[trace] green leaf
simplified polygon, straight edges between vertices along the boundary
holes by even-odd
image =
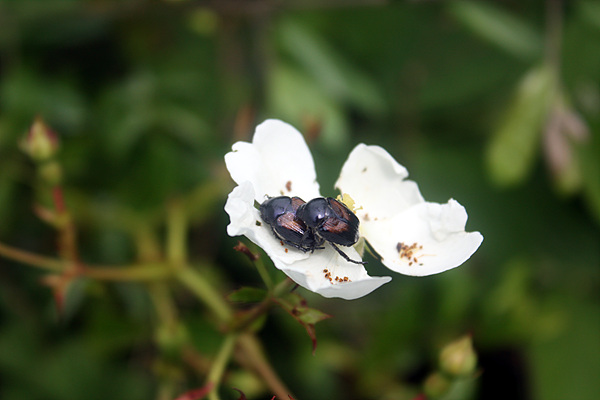
[[[534,59],[542,53],[543,45],[543,41],[541,35],[526,22],[513,15],[506,12],[489,2],[458,1],[460,2],[450,2],[450,12],[461,22],[481,37],[498,46],[517,57],[525,59]]]
[[[498,129],[493,134],[487,150],[487,162],[492,179],[498,184],[504,186],[517,184],[523,181],[531,169],[540,141],[541,132],[556,93],[556,79],[551,69],[547,65],[542,65],[531,70],[525,75],[519,84],[513,98],[506,111],[504,117],[500,122]]]
[[[600,133],[597,131],[592,131],[591,140],[586,146],[581,146],[580,152],[581,160],[582,179],[583,191],[584,197],[592,213],[595,217],[597,222],[600,223]]]
[[[581,1],[577,3],[578,7],[578,12],[582,18],[592,25],[599,29],[600,29],[600,4],[596,1],[591,1]]]
[[[267,295],[267,291],[263,289],[251,287],[243,287],[231,293],[228,297],[229,300],[233,302],[249,303],[254,302],[259,302],[263,300]]]
[[[330,148],[336,148],[347,140],[348,125],[340,105],[324,94],[322,88],[312,79],[296,69],[281,64],[275,66],[270,76],[269,89],[269,108],[272,115],[287,121],[297,127],[302,131],[308,120],[322,125],[321,136],[324,145]]]
[[[342,54],[316,33],[301,24],[286,20],[281,25],[279,31],[285,50],[289,52],[299,64],[303,66],[313,79],[331,95],[339,101],[347,101],[369,113],[377,113],[383,111],[385,104],[379,89],[371,78],[353,66],[352,62],[343,58]]]
[[[275,300],[278,304],[298,321],[303,326],[304,326],[313,344],[313,353],[315,352],[317,343],[316,337],[316,333],[314,325],[318,322],[332,317],[316,309],[310,308],[306,305],[306,300],[296,293],[289,293]]]

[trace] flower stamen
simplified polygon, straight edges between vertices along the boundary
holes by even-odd
[[[324,269],[323,272],[326,279],[328,279],[331,284],[334,284],[334,282],[340,283],[347,282],[351,282],[351,279],[347,276],[341,277],[336,275],[334,279],[331,274],[331,273],[328,269]]]
[[[414,264],[418,264],[420,267],[424,263],[420,263],[415,253],[423,249],[423,246],[415,242],[410,245],[408,245],[402,242],[398,242],[396,246],[396,250],[398,251],[400,259],[405,259],[408,261],[408,265],[411,266]],[[421,255],[418,256],[421,257]]]
[[[356,214],[357,211],[362,209],[362,206],[356,208],[356,204],[352,197],[348,194],[346,193],[342,193],[344,194],[338,195],[336,199],[341,202],[345,205]]]

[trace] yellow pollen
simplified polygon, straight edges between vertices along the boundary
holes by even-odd
[[[361,207],[356,207],[356,204],[352,197],[348,194],[346,193],[341,194],[343,195],[337,195],[337,200],[343,203],[344,204],[351,210],[355,213],[357,211],[362,209],[362,205]]]

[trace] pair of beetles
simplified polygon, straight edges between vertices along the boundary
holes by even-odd
[[[358,264],[365,264],[367,262],[352,260],[336,245],[347,246],[353,246],[359,239],[359,221],[357,217],[347,206],[335,199],[321,197],[313,199],[307,202],[298,197],[278,196],[266,200],[260,206],[261,219],[271,227],[275,236],[283,242],[304,252],[323,249],[324,242],[328,242],[346,261]]]

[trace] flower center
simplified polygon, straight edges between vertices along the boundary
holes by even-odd
[[[345,205],[356,214],[356,211],[361,210],[363,206],[357,207],[356,208],[356,204],[352,197],[348,194],[346,193],[342,193],[344,194],[338,195],[336,199],[341,202]]]

